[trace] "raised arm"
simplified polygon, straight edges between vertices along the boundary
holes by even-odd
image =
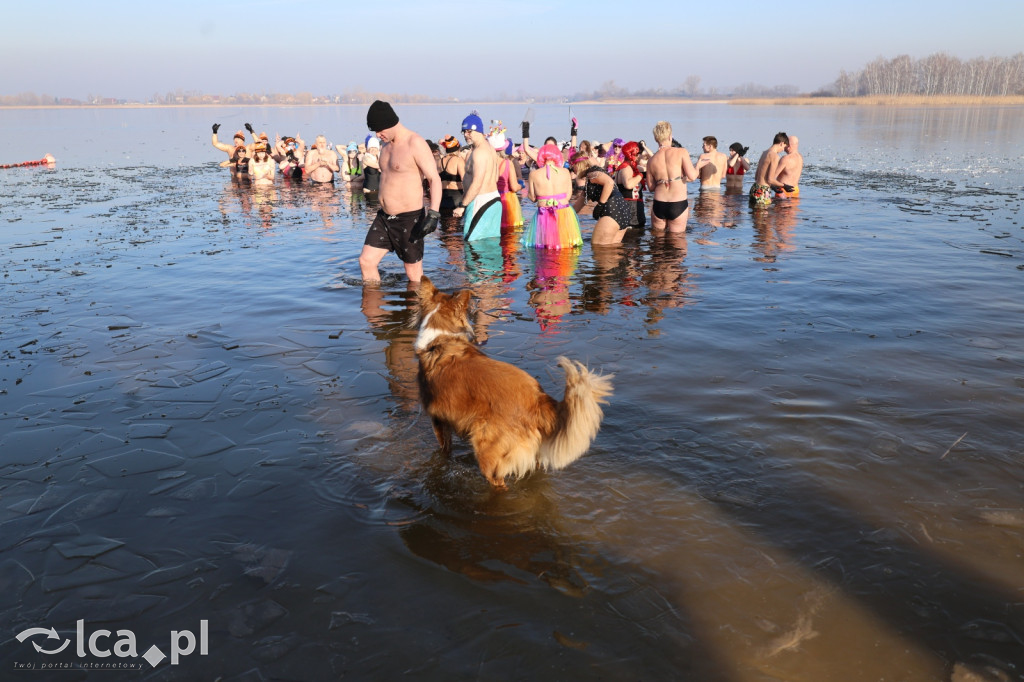
[[[234,149],[233,145],[228,145],[219,141],[217,134],[220,126],[219,122],[212,125],[212,145],[216,148],[227,153],[231,153]]]

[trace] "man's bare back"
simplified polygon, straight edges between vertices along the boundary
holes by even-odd
[[[779,160],[776,178],[778,184],[785,186],[798,187],[803,167],[803,158],[799,151],[799,140],[794,134],[789,137],[789,142],[785,148],[786,154]]]

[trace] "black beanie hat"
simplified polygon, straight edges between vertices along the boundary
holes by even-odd
[[[398,124],[399,118],[389,103],[377,99],[370,107],[367,114],[367,124],[369,129],[374,132],[378,132],[392,127]]]

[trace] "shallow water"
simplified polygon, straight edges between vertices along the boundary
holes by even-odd
[[[644,135],[656,118],[670,118],[684,140],[769,138],[780,128],[800,135],[807,163],[800,201],[751,212],[743,195],[695,196],[689,235],[677,240],[644,234],[618,249],[540,255],[508,243],[465,246],[455,233],[429,236],[424,270],[444,289],[472,288],[478,297],[477,334],[487,353],[521,366],[560,396],[556,357],[565,354],[616,376],[603,428],[588,455],[564,471],[530,476],[500,495],[490,492],[464,443],[445,461],[418,406],[407,291],[397,259],[386,259],[381,287],[362,287],[356,257],[375,205],[359,194],[280,183],[268,192],[233,185],[207,141],[208,117],[236,127],[228,111],[0,112],[17,145],[9,162],[55,153],[59,167],[1,171],[0,224],[4,301],[0,332],[0,610],[11,634],[0,643],[0,665],[97,662],[101,658],[39,654],[14,635],[37,626],[71,639],[77,628],[133,631],[140,655],[153,644],[168,654],[171,631],[208,629],[208,653],[144,668],[153,679],[338,679],[528,679],[871,680],[1024,679],[1024,485],[1021,417],[1024,411],[1021,191],[1024,151],[1022,110],[826,110],[710,106],[586,109],[597,136]],[[358,131],[362,109],[260,109],[250,113],[288,128]],[[399,111],[414,129],[443,129],[462,108],[412,107]],[[55,125],[74,132],[88,147],[27,149]],[[555,127],[565,110],[537,107],[535,127]]]

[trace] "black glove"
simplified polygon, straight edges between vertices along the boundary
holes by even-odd
[[[245,123],[244,126],[247,131],[251,133],[255,133],[250,123]]]
[[[782,185],[782,186],[785,192],[790,193],[794,192],[795,191],[795,187],[791,185],[784,185],[786,184]]]
[[[212,126],[212,130],[213,134],[217,134],[219,129],[220,125],[219,123],[214,123]]]
[[[521,122],[521,126],[522,138],[528,138],[530,134],[529,132],[530,128],[530,124],[527,120],[526,121]]]
[[[570,137],[577,136],[578,131],[577,124],[577,120],[574,116],[571,121]]]
[[[431,209],[426,211],[424,215],[413,228],[410,235],[411,241],[420,241],[426,236],[435,231],[437,228],[440,217],[440,212]]]

